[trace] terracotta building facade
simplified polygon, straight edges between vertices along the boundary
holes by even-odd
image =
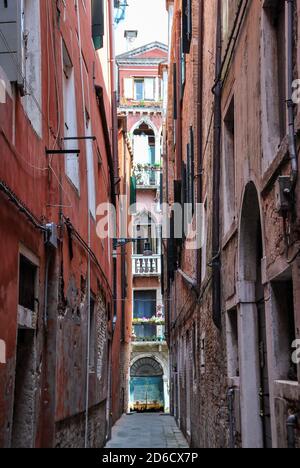
[[[171,207],[173,203],[193,205],[194,216],[182,224],[188,226],[187,234],[196,227],[196,205],[201,204],[201,249],[190,249],[188,239],[174,235],[174,218],[170,214],[171,236],[164,248],[164,293],[171,372],[171,410],[193,447],[299,447],[299,429],[296,419],[300,409],[300,369],[295,354],[300,322],[299,229],[299,195],[298,176],[300,111],[294,93],[299,75],[299,4],[295,1],[198,1],[176,0],[167,2],[170,20],[167,115],[165,120],[163,198]]]
[[[114,332],[120,326],[114,317],[113,247],[111,239],[100,239],[97,233],[97,206],[102,203],[117,204],[117,128],[113,123],[114,109],[113,71],[110,65],[113,55],[112,38],[113,2],[100,0],[67,2],[61,0],[54,2],[33,0],[29,2],[13,1],[1,2],[0,69],[1,88],[0,111],[0,222],[1,252],[0,285],[1,295],[0,318],[0,447],[100,447],[104,445],[111,427],[112,360],[120,350],[112,347]]]

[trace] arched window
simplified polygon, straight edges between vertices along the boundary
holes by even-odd
[[[146,251],[150,252],[155,255],[160,253],[159,251],[160,247],[159,240],[160,242],[159,236],[158,225],[149,212],[145,212],[135,217],[134,228],[134,238],[138,239],[134,246],[134,254],[139,255],[144,255]]]
[[[134,163],[136,164],[155,165],[155,134],[152,128],[146,123],[142,122],[138,128],[134,130],[133,137],[133,141]]]
[[[145,358],[140,359],[133,364],[131,368],[131,372],[130,373],[131,377],[146,377],[163,376],[164,372],[163,373],[163,369],[159,363],[154,359],[149,357],[145,357]]]

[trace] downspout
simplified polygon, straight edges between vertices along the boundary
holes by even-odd
[[[86,378],[85,401],[85,448],[88,448],[88,434],[89,412],[89,374],[90,352],[90,319],[91,309],[90,311],[91,294],[90,287],[91,283],[90,279],[91,273],[91,260],[89,250],[87,253],[88,257],[87,264],[87,326],[86,331],[87,335],[86,340]],[[85,107],[85,98],[83,78],[82,48],[81,35],[81,28],[79,8],[79,4],[78,0],[77,0],[76,5],[79,48],[80,67],[81,85],[83,112],[83,118],[84,124],[86,124]],[[88,187],[87,188],[87,228],[88,238],[87,240],[88,248],[91,249],[91,237],[90,214],[89,204]],[[88,165],[87,163],[86,172],[86,177],[87,185],[89,178],[88,169]]]
[[[113,167],[111,168],[112,178],[113,202],[116,207],[116,193],[115,189],[119,182],[118,152],[118,129],[117,106],[116,76],[115,73],[115,55],[114,32],[114,4],[113,0],[110,0],[108,4],[109,14],[109,35],[110,57],[111,92],[111,108],[112,116],[111,114],[112,136],[112,159]],[[113,337],[109,342],[109,351],[108,374],[109,386],[107,411],[108,417],[107,440],[111,440],[112,422],[112,351]]]
[[[114,181],[117,186],[119,180],[118,173],[119,175],[118,158],[118,129],[117,106],[117,88],[116,83],[115,60],[115,54],[114,31],[114,4],[113,0],[110,0],[109,5],[109,35],[110,57],[110,64],[111,86],[112,115],[111,119],[112,129],[112,149],[113,153],[114,175]]]
[[[217,7],[217,20],[216,43],[216,64],[215,75],[217,81],[214,90],[215,99],[214,110],[214,139],[213,162],[213,200],[212,241],[212,276],[213,298],[213,319],[214,323],[219,330],[221,327],[221,282],[220,259],[220,165],[221,143],[221,96],[222,84],[220,79],[219,79],[222,61],[222,27],[221,23],[222,5],[222,0],[218,0]]]
[[[293,59],[294,39],[293,34],[294,30],[293,26],[294,22],[294,7],[295,3],[294,0],[286,0],[288,5],[288,30],[287,34],[288,38],[288,56],[287,58],[288,62],[287,67],[288,65],[288,97],[287,101],[288,113],[289,139],[289,150],[291,162],[291,194],[292,196],[296,186],[298,176],[298,161],[296,140],[295,127],[294,109],[294,105],[292,97],[293,93]]]
[[[288,448],[291,449],[295,449],[296,447],[296,440],[295,431],[297,427],[299,416],[298,414],[293,414],[288,417],[286,424],[287,430]]]
[[[230,388],[228,391],[227,395],[228,401],[229,421],[229,448],[234,449],[235,447],[235,427],[234,408],[234,404],[235,392],[234,388]]]
[[[203,111],[203,48],[204,26],[204,0],[200,0],[199,7],[200,10],[199,15],[199,29],[198,52],[198,91],[197,114],[198,129],[197,134],[198,143],[197,144],[198,151],[197,160],[197,203],[202,204],[203,181],[203,162],[202,158],[203,150],[203,125],[202,121]],[[200,292],[201,287],[202,275],[202,249],[197,249],[197,286]]]

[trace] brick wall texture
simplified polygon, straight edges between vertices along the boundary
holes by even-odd
[[[221,181],[219,189],[220,207],[221,329],[217,328],[213,321],[212,232],[213,220],[218,215],[213,208],[213,185],[215,174],[213,159],[216,146],[215,129],[215,97],[212,92],[216,74],[218,0],[206,2],[192,1],[192,34],[190,52],[185,55],[185,84],[177,83],[177,118],[174,122],[174,64],[177,63],[177,81],[182,65],[180,52],[183,0],[174,0],[169,72],[168,105],[164,136],[164,201],[172,205],[175,196],[174,181],[181,181],[181,162],[187,162],[187,146],[190,136],[190,127],[194,129],[195,199],[200,199],[197,193],[197,178],[202,177],[201,200],[205,205],[207,215],[206,234],[206,248],[202,250],[202,280],[197,275],[198,254],[196,250],[187,250],[185,242],[175,250],[175,270],[173,274],[165,244],[164,293],[168,323],[168,335],[171,357],[171,390],[172,410],[180,426],[194,447],[240,447],[287,446],[286,421],[289,415],[299,412],[300,374],[295,365],[291,372],[290,336],[299,338],[300,310],[299,295],[300,283],[298,254],[299,230],[299,187],[296,187],[294,213],[288,212],[284,223],[278,208],[276,195],[278,175],[290,175],[288,126],[267,161],[266,148],[276,133],[272,124],[276,112],[269,109],[276,103],[286,113],[285,100],[270,101],[267,90],[273,89],[272,99],[276,99],[277,87],[275,74],[264,75],[276,63],[274,70],[285,75],[285,65],[276,56],[274,31],[266,26],[270,13],[267,2],[220,2],[223,9],[221,24],[223,29],[222,57],[225,61],[222,74],[221,107],[221,146],[220,151]],[[299,77],[299,5],[294,3],[294,78]],[[283,325],[287,313],[277,297],[276,288],[281,281],[285,281],[285,304],[289,302],[289,312],[295,323],[288,332]],[[234,159],[231,167],[227,135],[229,109],[232,102],[234,109]],[[237,12],[237,42],[229,44],[234,53],[225,54]],[[203,85],[201,95],[202,113],[199,121],[197,114],[199,99],[199,75],[201,68]],[[199,39],[199,18],[203,4],[203,41]],[[295,131],[299,131],[299,106],[295,106]],[[197,160],[201,156],[204,171],[198,173]],[[203,64],[199,64],[199,47],[203,47]],[[232,325],[232,311],[236,313],[236,331]],[[264,387],[268,401],[261,399],[259,395]],[[275,46],[264,50],[263,40]],[[203,146],[198,147],[200,127]],[[232,213],[228,208],[231,199]],[[262,348],[265,352],[262,365]],[[286,358],[286,367],[282,362]],[[228,22],[226,12],[228,6]]]

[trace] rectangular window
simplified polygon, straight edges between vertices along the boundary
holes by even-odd
[[[29,252],[26,256],[21,253],[19,259],[19,288],[18,311],[18,325],[20,328],[32,330],[36,329],[37,324],[38,308],[39,301],[38,296],[38,262]]]
[[[144,80],[142,79],[138,79],[134,81],[134,86],[135,94],[134,99],[137,101],[143,101],[145,97],[145,91]]]
[[[264,0],[263,6],[262,23],[261,48],[262,57],[261,78],[262,108],[263,157],[262,165],[265,172],[274,159],[274,158],[283,139],[287,133],[287,108],[286,104],[287,94],[286,65],[287,60],[286,43],[286,2],[283,0]]]
[[[145,290],[143,291],[134,291],[134,308],[133,315],[134,319],[150,319],[156,316],[157,302],[157,290]],[[143,323],[144,324],[135,325],[135,333],[138,338],[152,338],[156,336],[157,332],[157,327],[155,324],[151,324]]]
[[[74,69],[68,51],[63,41],[62,47],[63,51],[63,90],[64,112],[64,134],[65,138],[75,138],[78,136],[77,129],[77,112],[76,103],[75,82]],[[65,160],[65,169],[67,175],[77,190],[79,191],[80,187],[79,170],[79,163],[78,154],[73,153],[71,154],[67,154]],[[78,144],[77,140],[67,140],[65,143],[65,150],[72,150],[77,148]]]
[[[20,255],[19,280],[19,305],[31,311],[35,311],[36,299],[36,287],[37,267],[32,263],[28,259],[22,255]]]
[[[279,280],[272,283],[271,294],[272,310],[275,321],[275,348],[276,370],[276,380],[282,380],[297,381],[297,368],[296,364],[292,362],[292,345],[296,337],[295,315],[293,282],[290,275],[290,279]]]
[[[235,218],[235,105],[234,98],[233,96],[224,119],[223,126],[223,179],[224,219],[224,232],[226,235],[233,223]]]

